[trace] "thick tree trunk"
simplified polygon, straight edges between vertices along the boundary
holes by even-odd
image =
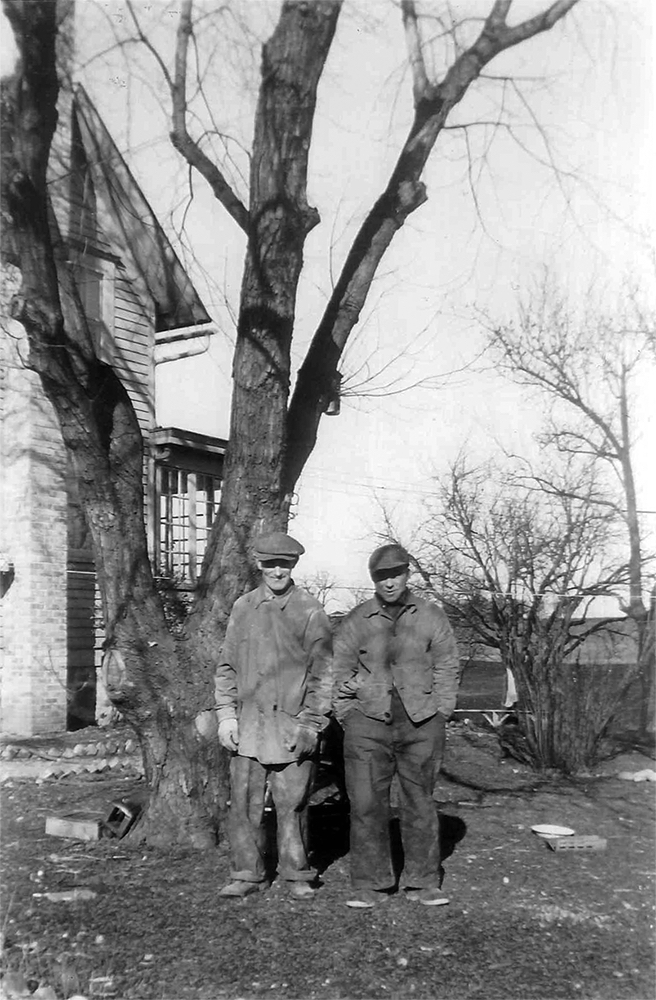
[[[198,638],[205,647],[216,642],[234,601],[254,581],[249,542],[262,530],[286,528],[292,491],[283,476],[288,448],[286,418],[290,384],[290,357],[298,283],[303,264],[303,249],[307,235],[320,219],[317,212],[307,204],[307,170],[317,89],[335,31],[342,0],[318,0],[312,3],[284,3],[276,30],[263,48],[261,85],[256,117],[251,167],[248,242],[242,285],[236,349],[233,365],[233,390],[229,439],[220,511],[206,556],[195,619]]]
[[[185,643],[169,631],[148,560],[143,513],[143,448],[139,426],[128,394],[112,369],[97,360],[72,279],[52,234],[46,182],[48,160],[57,118],[58,81],[55,70],[56,6],[54,2],[8,3],[4,4],[22,48],[23,61],[17,78],[3,86],[3,205],[13,225],[3,227],[3,255],[21,269],[21,289],[13,304],[13,314],[25,327],[30,350],[29,364],[38,375],[58,418],[64,443],[72,460],[79,496],[91,534],[102,602],[106,636],[105,671],[110,698],[136,730],[142,749],[149,790],[149,807],[136,835],[200,845],[215,842],[226,797],[227,771],[212,726],[200,731],[193,721],[213,700],[212,672],[208,662],[188,664],[183,670]]]

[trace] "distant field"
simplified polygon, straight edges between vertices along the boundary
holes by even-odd
[[[464,668],[457,703],[457,709],[465,710],[486,709],[498,709],[502,707],[505,696],[506,680],[505,670],[500,664],[486,663],[481,665],[473,664]]]
[[[473,712],[484,710],[498,710],[503,708],[506,692],[506,678],[505,669],[498,663],[471,664],[464,668],[456,708],[459,714],[464,711]],[[622,705],[608,729],[615,735],[623,735],[632,733],[639,728],[640,711],[643,694],[639,684],[633,684],[625,694]],[[598,669],[602,671],[609,671],[609,665],[603,663]],[[618,664],[614,669],[627,669]]]

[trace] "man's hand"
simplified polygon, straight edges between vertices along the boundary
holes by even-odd
[[[318,733],[304,726],[299,726],[294,736],[285,741],[286,748],[291,752],[295,752],[299,761],[311,757],[317,746]]]
[[[218,736],[220,744],[227,749],[231,751],[237,751],[239,743],[239,734],[238,723],[236,719],[227,719],[220,722],[218,728]]]

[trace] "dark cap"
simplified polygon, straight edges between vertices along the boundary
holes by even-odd
[[[405,548],[395,543],[390,543],[382,546],[374,550],[369,559],[368,565],[370,576],[380,570],[409,566],[410,561],[410,557]]]
[[[275,558],[296,559],[305,552],[303,545],[290,536],[282,532],[275,532],[268,534],[262,535],[255,539],[253,547],[255,559],[264,560]]]

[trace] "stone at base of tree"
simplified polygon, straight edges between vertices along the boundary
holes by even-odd
[[[2,992],[5,997],[13,999],[14,998],[30,996],[30,991],[22,971],[7,971],[2,978]]]

